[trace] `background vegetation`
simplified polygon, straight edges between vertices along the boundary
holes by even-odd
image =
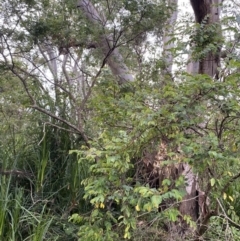
[[[240,75],[239,4],[232,1],[222,4],[221,23],[209,25],[205,22],[197,24],[190,13],[183,11],[191,6],[188,1],[178,9],[179,16],[174,25],[169,24],[169,19],[177,7],[169,1],[147,1],[143,0],[121,1],[110,1],[100,0],[91,2],[98,12],[94,21],[90,21],[75,1],[33,0],[8,0],[1,3],[0,59],[0,240],[19,241],[36,241],[45,240],[52,241],[81,240],[92,241],[131,240],[136,241],[159,240],[240,240],[240,199],[239,176],[240,130],[239,126],[240,110],[239,102],[240,96],[239,83]],[[189,214],[183,214],[179,208],[186,194],[187,179],[176,172],[176,165],[179,169],[186,162],[198,178],[199,191],[205,192],[205,205],[197,209],[198,220],[193,220]],[[217,78],[203,73],[193,74],[186,71],[190,52],[194,61],[202,61],[210,51],[222,55]],[[126,81],[114,69],[114,61],[134,76],[134,81]],[[168,53],[173,57],[173,72],[168,72]],[[178,229],[181,223],[185,224],[186,233],[183,239]],[[198,213],[208,215],[205,224]],[[167,35],[169,39],[168,44],[163,40]],[[111,46],[106,51],[105,41]],[[172,47],[166,50],[165,46],[172,43]],[[220,27],[222,33],[215,37]]]

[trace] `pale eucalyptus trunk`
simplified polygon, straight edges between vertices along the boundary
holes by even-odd
[[[122,84],[133,81],[134,79],[133,75],[131,74],[129,69],[124,62],[124,60],[117,47],[117,42],[114,42],[114,39],[112,35],[108,35],[108,36],[103,34],[99,39],[97,45],[97,47],[101,49],[103,64],[107,63],[111,70],[114,76],[118,77],[118,84]],[[102,12],[98,12],[92,3],[88,0],[79,0],[77,4],[77,7],[82,10],[88,20],[94,24],[104,29],[106,25],[107,21],[106,18]]]
[[[171,75],[172,73],[173,60],[173,56],[172,51],[175,46],[175,45],[174,41],[172,41],[174,34],[174,26],[175,26],[178,15],[178,11],[177,8],[178,4],[178,0],[169,0],[168,3],[169,5],[174,7],[176,9],[170,14],[170,18],[167,20],[166,24],[166,28],[164,29],[163,44],[163,56],[165,64],[166,64],[165,69],[165,74],[167,74]]]

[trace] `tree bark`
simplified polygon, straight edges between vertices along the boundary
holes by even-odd
[[[223,0],[190,0],[192,7],[194,11],[196,23],[209,25],[210,24],[215,24],[219,23],[220,17],[220,5],[222,1]],[[188,66],[187,71],[192,74],[207,74],[212,77],[217,76],[218,72],[217,68],[219,67],[220,57],[220,53],[218,53],[209,52],[204,58],[204,59],[197,61],[191,61]],[[220,28],[218,33],[217,31],[216,34],[221,34]],[[219,47],[219,52],[220,52],[220,45]]]
[[[206,230],[202,232],[203,228],[201,227],[206,227],[206,223],[210,220],[211,214],[208,209],[207,198],[204,192],[199,190],[198,181],[197,175],[194,174],[190,164],[184,163],[178,167],[178,173],[184,176],[187,184],[186,189],[186,194],[181,203],[179,209],[182,215],[187,215],[191,217],[192,221],[194,221],[199,224],[195,233],[189,226],[185,221],[181,220],[178,222],[170,225],[169,230],[169,235],[168,240],[186,240],[187,237],[194,236],[198,240],[199,238]],[[222,2],[219,0],[190,0],[194,11],[195,17],[196,22],[200,24],[207,24],[205,25],[215,24],[219,23],[219,17],[220,11],[219,4]],[[219,63],[219,59],[220,53],[208,52],[204,58],[197,61],[193,60],[188,64],[187,68],[187,72],[191,74],[206,74],[212,77],[216,77],[218,72]],[[171,62],[173,58],[167,48],[165,51],[168,52],[167,61],[171,61],[167,64],[168,68],[168,71],[171,72],[172,62]],[[169,23],[174,17],[173,15],[169,21]],[[191,60],[191,56],[188,58]],[[220,52],[220,46],[219,49]]]
[[[118,84],[122,84],[133,81],[134,79],[133,75],[131,74],[129,69],[124,62],[124,60],[117,47],[117,42],[112,41],[114,40],[112,35],[106,36],[107,35],[102,35],[99,40],[97,44],[97,48],[98,46],[101,50],[103,59],[103,66],[106,62],[107,63],[111,70],[113,74],[113,75],[118,77]],[[99,27],[105,28],[106,23],[107,21],[103,13],[99,13],[94,6],[89,0],[79,0],[77,5],[78,9],[79,7],[85,15],[87,19],[91,22],[96,25],[99,25]]]
[[[206,231],[206,227],[204,232],[201,232],[203,225],[206,226],[206,223],[210,220],[211,214],[207,208],[208,204],[207,203],[208,198],[204,192],[199,191],[197,176],[193,174],[191,167],[187,164],[185,164],[183,174],[187,180],[188,185],[186,189],[187,193],[185,200],[180,206],[180,210],[182,214],[186,214],[191,216],[192,220],[198,222],[198,227],[195,234],[197,240],[199,240],[200,236]],[[221,0],[190,0],[194,11],[195,17],[196,22],[200,24],[207,24],[205,25],[214,24],[218,24],[220,19],[220,6]],[[191,74],[206,74],[212,77],[216,77],[218,73],[218,70],[220,59],[219,60],[220,53],[209,52],[204,58],[197,61],[191,61],[187,67],[187,71]],[[219,49],[220,52],[220,46]]]
[[[169,0],[168,3],[169,5],[174,7],[175,8],[173,12],[171,13],[170,17],[167,22],[167,26],[164,30],[163,45],[163,55],[166,66],[165,70],[166,74],[172,74],[173,56],[172,51],[171,51],[174,47],[174,41],[172,41],[174,30],[174,26],[176,22],[178,14],[177,5],[178,7],[178,0]]]

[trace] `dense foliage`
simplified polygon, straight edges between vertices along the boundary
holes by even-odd
[[[1,4],[0,57],[0,135],[0,240],[35,240],[67,240],[106,241],[130,239],[135,241],[154,240],[169,240],[169,231],[174,240],[178,240],[178,231],[169,228],[184,222],[190,231],[184,240],[193,240],[197,235],[195,231],[202,225],[201,240],[240,240],[239,207],[240,187],[238,183],[240,176],[239,155],[240,151],[239,104],[240,95],[239,82],[240,77],[239,38],[239,5],[234,3],[223,5],[222,19],[220,25],[195,24],[191,16],[182,14],[174,26],[169,26],[168,20],[176,8],[170,1],[114,1],[99,0],[91,2],[99,12],[95,17],[99,23],[91,22],[76,5],[76,1],[32,0],[7,0]],[[207,195],[206,206],[201,207],[208,216],[205,222],[195,221],[188,215],[181,212],[179,208],[185,197],[188,184],[184,176],[176,173],[184,163],[188,164],[198,178],[199,188]],[[189,51],[195,61],[202,61],[209,52],[219,53],[222,57],[217,78],[204,74],[192,74],[186,72]],[[120,83],[111,66],[111,57],[114,53],[128,69],[135,81]],[[173,73],[167,72],[166,52],[173,56]],[[174,46],[164,52],[164,38],[167,34]],[[105,39],[111,48],[106,55]]]

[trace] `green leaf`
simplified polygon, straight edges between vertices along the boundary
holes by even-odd
[[[158,208],[162,201],[162,199],[161,195],[153,195],[151,198],[151,200],[153,207]]]
[[[213,187],[215,185],[216,181],[214,178],[211,178],[210,181],[211,186]]]

